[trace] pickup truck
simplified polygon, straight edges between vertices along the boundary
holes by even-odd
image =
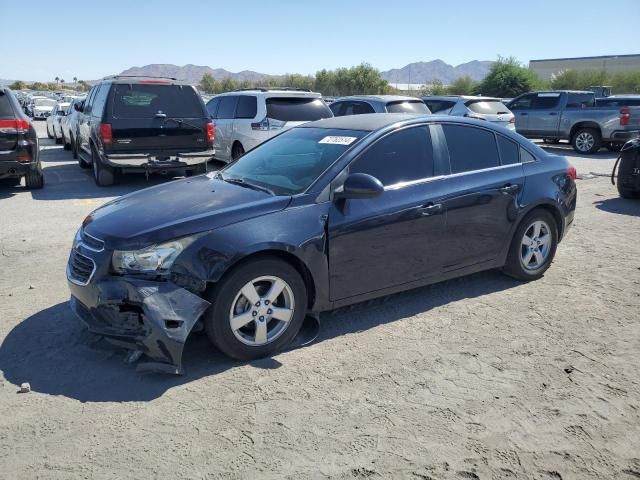
[[[541,91],[523,94],[509,102],[507,106],[514,113],[516,120],[516,131],[527,138],[541,138],[550,143],[556,143],[561,140],[569,140],[576,152],[584,154],[596,153],[603,145],[612,151],[617,151],[627,141],[640,135],[640,107],[596,106],[594,93],[582,91]]]

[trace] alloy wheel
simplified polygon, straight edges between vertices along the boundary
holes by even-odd
[[[587,152],[592,149],[595,143],[595,140],[592,134],[588,132],[581,132],[576,138],[576,146],[579,151],[583,152]]]
[[[537,220],[530,225],[526,230],[521,241],[520,260],[524,268],[528,270],[536,270],[543,266],[548,258],[551,251],[552,239],[551,231],[549,225],[545,222],[541,220]]]
[[[229,313],[229,320],[231,329],[236,338],[246,345],[253,346],[265,345],[274,341],[286,331],[293,317],[295,302],[292,288],[282,279],[275,276],[261,276],[245,284],[235,297]]]

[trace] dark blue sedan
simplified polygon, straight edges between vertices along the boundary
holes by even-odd
[[[394,114],[372,114],[325,119],[294,128],[264,143],[221,171],[157,186],[110,201],[86,218],[75,239],[67,269],[72,308],[92,331],[148,357],[144,367],[180,373],[183,346],[194,325],[201,319],[212,342],[229,357],[245,360],[270,355],[284,348],[297,334],[307,313],[324,311],[478,271],[497,268],[520,280],[536,280],[549,268],[558,245],[573,222],[576,200],[575,169],[562,157],[549,155],[523,137],[490,123],[464,118]]]

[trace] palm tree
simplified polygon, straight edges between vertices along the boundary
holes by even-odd
[[[65,80],[64,79],[60,79],[60,83],[63,84],[64,84]]]
[[[73,79],[74,83],[77,83],[78,80],[77,77],[74,76]]]
[[[56,83],[59,83],[60,77],[56,76],[55,79]]]

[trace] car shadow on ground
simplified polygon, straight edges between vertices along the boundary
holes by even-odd
[[[163,395],[168,389],[204,377],[214,375],[245,364],[230,360],[214,349],[204,334],[192,334],[186,344],[183,357],[184,376],[135,372],[135,366],[124,363],[125,351],[86,331],[70,310],[68,303],[64,302],[41,311],[24,320],[9,332],[0,347],[0,368],[7,380],[17,386],[24,382],[29,382],[33,391],[53,395],[61,395],[84,402],[107,402],[150,401]],[[496,271],[490,271],[428,287],[416,289],[345,309],[322,315],[320,334],[313,345],[332,338],[401,320],[445,304],[517,287],[520,283]],[[277,356],[248,363],[254,368],[273,369],[281,366]]]
[[[640,216],[640,197],[636,199],[627,199],[619,197],[611,198],[594,202],[594,205],[600,210],[610,213],[632,216]]]

